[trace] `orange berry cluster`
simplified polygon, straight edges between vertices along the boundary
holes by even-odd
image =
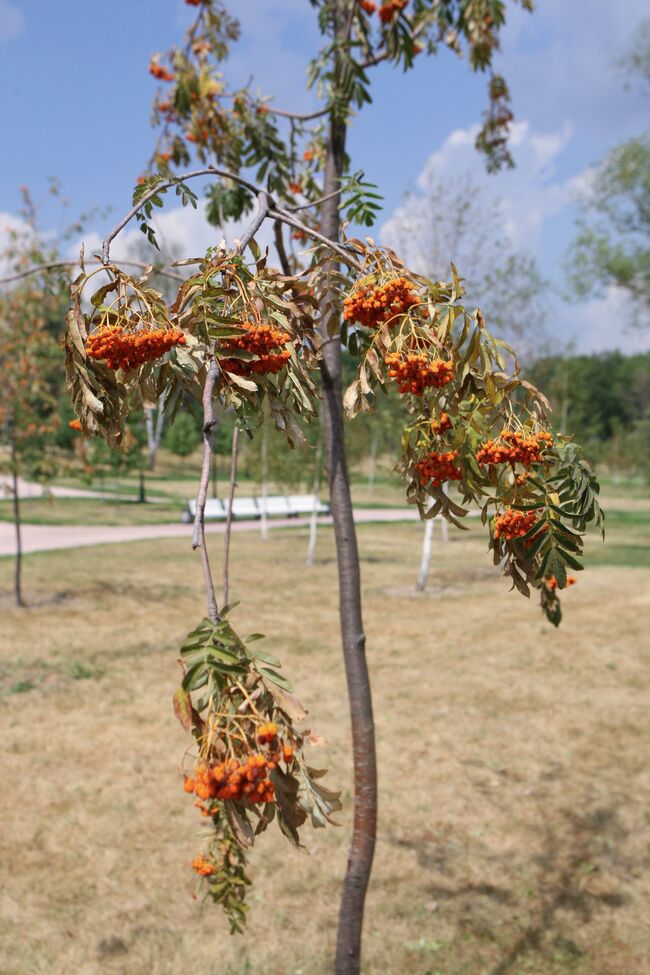
[[[509,508],[504,513],[496,518],[494,534],[497,539],[502,537],[509,541],[515,540],[522,537],[532,528],[536,521],[537,516],[535,511],[525,512]]]
[[[382,24],[390,23],[408,4],[408,0],[384,0],[381,7],[379,9],[379,14]]]
[[[503,431],[497,440],[489,440],[478,452],[476,456],[478,463],[486,465],[494,465],[504,463],[520,463],[527,467],[534,463],[539,463],[543,461],[542,453],[545,448],[552,443],[552,435],[545,431],[541,431],[536,434],[525,435],[518,432],[508,431]]]
[[[397,315],[403,314],[411,307],[419,303],[419,299],[415,292],[411,283],[403,277],[397,277],[377,287],[363,287],[349,295],[344,301],[344,320],[349,321],[355,321],[366,327],[376,327]]]
[[[89,356],[98,360],[104,359],[108,368],[126,370],[136,368],[146,362],[159,358],[174,346],[186,344],[186,337],[181,330],[174,328],[143,326],[130,331],[121,325],[105,325],[95,330],[88,339],[86,349]]]
[[[555,590],[558,586],[558,582],[555,576],[552,575],[545,579],[545,584],[547,588],[551,590]],[[576,577],[571,576],[566,577],[566,588],[577,583]]]
[[[203,855],[198,855],[192,862],[192,868],[202,877],[214,875],[216,872],[216,867],[205,859]]]
[[[194,792],[200,800],[223,800],[240,801],[245,799],[251,803],[268,803],[274,800],[274,787],[268,776],[269,770],[277,765],[260,753],[248,755],[244,763],[234,759],[213,766],[203,765],[195,769],[194,778],[185,778],[184,787],[185,792]],[[205,815],[209,813],[200,803],[196,803]]]
[[[152,76],[158,80],[170,82],[175,80],[175,75],[153,60],[149,66],[149,71]]]
[[[420,477],[421,484],[425,485],[430,482],[433,487],[439,487],[447,480],[462,480],[462,471],[456,467],[455,461],[458,456],[458,450],[444,452],[433,451],[415,465]]]
[[[388,373],[390,377],[396,380],[399,392],[403,394],[410,393],[417,396],[421,396],[426,388],[432,387],[440,388],[453,380],[452,361],[432,360],[424,353],[409,352],[405,354],[401,353],[391,353],[387,355],[385,360],[388,367]]]
[[[446,412],[442,412],[437,419],[435,416],[431,421],[431,429],[434,434],[441,435],[452,427],[451,420]]]
[[[70,420],[68,425],[72,429],[76,431],[82,431],[82,425],[79,419],[75,418],[75,419]]]
[[[369,14],[373,14],[377,9],[377,5],[371,0],[359,0],[359,5],[365,12]]]
[[[291,336],[285,331],[265,323],[246,322],[241,325],[246,332],[242,335],[222,340],[222,347],[226,350],[243,349],[258,356],[257,360],[222,359],[221,366],[227,371],[245,377],[254,374],[278,373],[291,357],[290,351],[282,347],[291,341]]]

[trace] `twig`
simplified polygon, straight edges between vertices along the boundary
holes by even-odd
[[[0,278],[0,284],[6,284],[23,279],[31,275],[46,271],[79,266],[79,260],[67,260],[35,265],[25,270],[4,278]],[[178,272],[166,271],[158,268],[154,265],[153,269],[155,273],[181,282],[186,279]],[[131,260],[119,261],[125,266],[132,266],[144,270],[152,265],[149,263]],[[97,264],[104,263],[97,258],[85,260],[85,264]]]
[[[318,206],[330,199],[339,196],[343,191],[342,187],[327,195],[308,203],[293,207],[286,208],[288,213],[294,213],[303,210]]]
[[[270,209],[268,214],[271,218],[276,219],[293,227],[302,231],[307,235],[324,244],[337,254],[348,264],[352,265],[358,270],[362,270],[363,266],[361,262],[354,257],[350,249],[344,247],[293,217],[288,212],[278,209]]]
[[[224,605],[228,603],[229,583],[229,561],[233,502],[236,485],[238,450],[239,428],[235,423],[233,431],[232,449],[231,456],[230,487],[225,529],[224,552],[223,587],[223,599]]]
[[[246,232],[240,240],[235,242],[237,251],[241,253],[246,247],[268,215],[270,204],[270,199],[266,191],[260,190],[257,195],[258,207],[258,211]]]
[[[274,223],[274,238],[280,264],[283,273],[288,277],[291,275],[291,268],[288,257],[286,252],[282,230],[282,225],[280,221],[276,220]]]
[[[297,121],[308,121],[322,117],[327,114],[330,110],[328,107],[309,113],[298,113],[276,108],[269,105],[270,106],[265,106],[270,114],[274,114]]]
[[[219,618],[214,583],[205,542],[205,530],[204,519],[212,456],[211,434],[216,422],[213,401],[215,387],[219,372],[217,361],[213,358],[210,364],[203,392],[203,453],[201,473],[197,497],[192,544],[194,549],[200,548],[208,602],[208,616],[215,623]],[[243,237],[236,244],[236,251],[241,252],[250,241],[254,234],[268,214],[269,198],[264,189],[258,192],[258,211]],[[234,489],[231,483],[231,494],[226,526],[226,545],[224,567],[224,602],[227,602],[228,580],[228,564],[230,537],[230,528],[232,517],[232,497]],[[235,427],[233,444],[237,444],[238,428]],[[234,469],[236,475],[236,457],[234,458]]]
[[[104,240],[102,248],[102,262],[108,263],[110,255],[110,246],[112,241],[128,224],[146,202],[163,190],[189,179],[205,175],[218,175],[236,182],[258,198],[258,212],[240,243],[239,250],[243,250],[266,217],[270,217],[302,231],[307,235],[329,247],[348,263],[360,270],[363,265],[352,256],[350,249],[343,247],[302,222],[285,210],[278,207],[272,197],[263,188],[258,187],[236,174],[210,166],[202,169],[191,171],[159,184],[143,196],[107,235]],[[325,199],[337,194],[328,194]]]
[[[214,585],[205,540],[205,526],[204,521],[207,492],[210,474],[211,448],[211,432],[215,423],[213,399],[214,390],[218,374],[219,368],[214,358],[210,364],[203,392],[203,455],[201,475],[197,497],[192,544],[194,549],[200,548],[208,603],[208,614],[212,622],[218,622],[219,616]]]
[[[144,204],[164,190],[190,179],[205,175],[218,175],[238,183],[255,195],[259,194],[260,189],[238,175],[212,166],[208,166],[201,169],[188,172],[159,183],[141,197],[138,201],[105,237],[102,247],[102,260],[105,264],[109,262],[110,246],[112,241],[141,209]]]

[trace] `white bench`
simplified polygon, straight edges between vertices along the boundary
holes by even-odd
[[[319,514],[327,514],[330,510],[329,506],[324,504],[314,495],[289,495],[287,499],[291,514],[295,516],[302,515],[310,515],[315,511]]]
[[[259,519],[265,506],[267,517],[297,517],[301,515],[311,515],[315,510],[317,514],[328,514],[330,510],[329,506],[323,503],[314,495],[292,495],[286,496],[272,495],[265,498],[235,498],[233,502],[232,518],[251,519]],[[225,520],[228,512],[228,501],[210,498],[206,500],[204,517],[206,521],[211,520]],[[185,524],[193,521],[196,513],[196,499],[190,499],[182,517]]]
[[[210,498],[206,500],[205,511],[205,520],[221,520],[226,518],[226,511],[223,502],[219,499]],[[183,523],[189,523],[194,520],[196,513],[196,499],[192,499],[187,502],[187,507],[183,515]]]
[[[232,511],[233,518],[255,519],[260,517],[260,512],[255,498],[239,498],[235,497],[233,500]],[[224,510],[227,515],[229,505],[229,499],[224,502]]]
[[[290,517],[293,513],[288,500],[285,496],[268,496],[265,498],[261,497],[257,498],[260,514],[266,513],[267,517]]]

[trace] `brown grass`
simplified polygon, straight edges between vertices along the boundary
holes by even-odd
[[[420,540],[419,527],[394,525],[361,529],[369,660],[374,681],[381,780],[380,836],[367,914],[364,973],[416,975],[638,975],[650,969],[649,882],[648,626],[650,614],[650,570],[595,567],[566,595],[564,626],[557,632],[542,620],[537,606],[507,592],[475,533],[435,548],[430,595],[411,596]],[[189,862],[200,848],[200,819],[180,787],[178,767],[187,739],[171,712],[178,643],[203,613],[199,563],[183,542],[160,541],[36,555],[25,560],[30,609],[20,612],[1,595],[3,764],[0,919],[0,971],[5,975],[125,974],[320,975],[331,969],[339,885],[344,867],[350,817],[349,727],[338,641],[335,566],[331,532],[322,532],[319,564],[308,571],[303,564],[306,535],[295,530],[275,533],[267,545],[244,535],[235,537],[231,596],[245,600],[232,617],[241,632],[266,631],[269,651],[278,653],[320,731],[328,736],[333,781],[342,786],[346,809],[341,828],[306,835],[310,856],[295,851],[269,830],[251,856],[254,884],[247,937],[231,940],[218,909],[193,898]],[[0,593],[10,591],[11,561],[0,561]]]

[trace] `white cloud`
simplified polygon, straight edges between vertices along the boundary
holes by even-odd
[[[581,353],[595,353],[613,350],[619,350],[629,354],[650,351],[650,334],[648,330],[636,329],[631,325],[630,299],[624,290],[611,285],[603,297],[574,304],[571,309],[571,344]]]
[[[536,128],[554,128],[559,116],[569,118],[576,129],[587,152],[597,152],[600,142],[610,143],[646,124],[647,109],[642,101],[624,90],[623,80],[616,66],[616,60],[630,45],[636,25],[648,14],[647,0],[573,0],[545,0],[537,5],[532,15],[510,4],[498,67],[508,79],[513,97],[516,115],[530,118]]]
[[[558,178],[564,152],[572,147],[573,129],[568,123],[548,132],[536,131],[527,120],[513,126],[512,149],[517,168],[487,178],[473,146],[478,127],[453,131],[439,150],[432,153],[416,181],[416,191],[398,207],[380,229],[381,241],[395,248],[412,268],[427,273],[445,274],[450,260],[469,278],[470,293],[489,311],[490,295],[473,295],[471,287],[473,274],[479,281],[485,256],[484,236],[488,245],[499,239],[516,252],[531,254],[538,259],[549,245],[549,226],[556,218],[571,219],[576,200],[589,194],[595,172],[592,166],[567,178]],[[619,349],[629,353],[650,350],[650,334],[633,328],[628,295],[612,286],[604,296],[586,301],[559,301],[556,295],[563,283],[562,261],[565,245],[556,246],[551,274],[556,280],[549,299],[550,308],[549,325],[559,352],[569,344],[580,354]],[[467,196],[466,213],[473,226],[457,230],[463,210],[464,186],[479,188],[478,203]],[[440,207],[440,186],[448,192],[443,204],[446,210],[435,218],[424,203],[429,188]],[[476,221],[477,213],[491,224],[488,235]]]
[[[9,40],[19,35],[23,32],[25,25],[25,20],[24,15],[20,9],[8,0],[0,0],[0,42]]]
[[[473,183],[481,187],[481,203],[485,211],[497,210],[501,224],[501,231],[513,248],[537,251],[544,221],[557,214],[572,200],[575,189],[572,180],[561,180],[556,177],[556,161],[572,138],[572,127],[566,123],[557,129],[546,133],[534,131],[526,120],[513,125],[511,145],[517,168],[488,177],[484,175],[482,160],[478,158],[474,145],[478,127],[456,130],[448,136],[441,148],[430,156],[416,182],[417,189],[425,194],[429,185],[449,183],[451,187],[458,186],[467,175]],[[421,199],[416,194],[399,207],[382,227],[381,237],[389,243],[394,242],[396,225],[421,211]]]
[[[196,208],[179,206],[154,213],[151,222],[155,230],[161,251],[172,260],[203,256],[208,247],[217,245],[225,236],[227,245],[231,246],[247,227],[252,215],[237,222],[227,221],[225,231],[210,224],[205,215],[205,204]],[[116,260],[139,259],[156,261],[160,255],[147,245],[146,239],[138,228],[134,226],[124,230],[111,244],[111,257]],[[102,237],[95,229],[87,233],[70,248],[69,257],[77,257],[82,241],[86,256],[100,253],[102,244]],[[272,235],[269,225],[265,224],[255,237],[261,247],[270,246]]]

